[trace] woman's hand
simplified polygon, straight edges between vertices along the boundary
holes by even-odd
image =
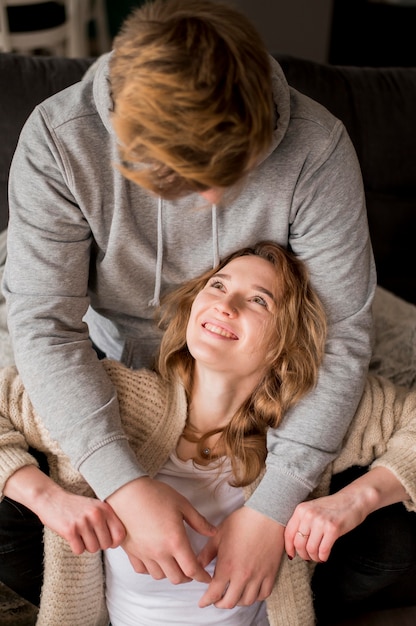
[[[366,508],[361,498],[357,498],[354,494],[338,492],[339,493],[299,504],[287,525],[285,533],[285,548],[288,556],[293,558],[296,553],[303,559],[319,562],[326,561],[337,538],[359,525],[366,517]]]
[[[126,533],[122,523],[109,505],[94,498],[86,497],[67,492],[34,465],[29,465],[18,470],[7,480],[4,491],[5,495],[21,503],[38,515],[43,524],[65,539],[69,544],[73,553],[78,555],[86,551],[93,553],[104,549],[117,547],[124,540]]]
[[[328,559],[333,545],[338,538],[358,526],[372,512],[382,507],[409,499],[408,495],[394,474],[384,467],[375,467],[336,493],[328,496],[304,502],[298,505],[285,530],[285,548],[289,557],[293,558],[296,553],[303,559],[324,562]]]

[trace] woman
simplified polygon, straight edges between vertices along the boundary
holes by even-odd
[[[150,480],[159,480],[161,499],[171,487],[184,494],[184,519],[188,501],[216,527],[208,540],[189,529],[191,541],[210,577],[216,574],[211,558],[222,521],[233,511],[241,508],[265,470],[267,428],[277,428],[282,418],[291,419],[289,410],[315,386],[325,344],[326,326],[323,308],[310,286],[305,266],[290,253],[266,241],[229,256],[215,269],[185,284],[166,299],[160,326],[165,330],[156,371],[133,371],[110,359],[103,364],[117,389],[123,425],[135,451]],[[129,539],[109,506],[93,499],[91,491],[50,437],[31,405],[16,372],[11,368],[2,371],[0,394],[1,423],[0,456],[2,493],[24,504],[40,516],[47,527],[45,534],[45,577],[38,624],[108,625],[107,605],[112,625],[177,623],[304,626],[315,623],[309,584],[312,568],[305,559],[324,560],[337,536],[358,524],[372,510],[393,502],[405,501],[411,509],[416,498],[415,455],[416,394],[404,394],[382,379],[370,379],[341,453],[320,484],[321,496],[326,494],[331,474],[357,464],[368,465],[378,456],[373,469],[351,488],[354,502],[360,502],[361,518],[351,515],[352,506],[338,514],[338,531],[329,523],[328,498],[299,506],[287,528],[288,556],[301,555],[282,565],[275,583],[247,591],[236,608],[229,610],[212,607],[204,596],[205,583],[192,580],[186,585],[172,586],[150,561],[147,565],[148,577],[135,574],[122,548]],[[26,449],[28,444],[47,452],[52,477],[40,473]],[[103,576],[99,549],[105,549],[106,603],[103,591]],[[362,495],[367,493],[370,475],[374,497],[364,501]],[[340,500],[339,494],[331,497],[336,505]]]

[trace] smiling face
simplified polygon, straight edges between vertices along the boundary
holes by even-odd
[[[277,285],[276,270],[270,262],[257,256],[250,255],[235,258],[210,279],[194,300],[187,328],[187,344],[190,352],[198,364],[204,365],[215,371],[226,372],[240,380],[247,377],[256,381],[262,376],[265,365],[265,359],[277,305]]]

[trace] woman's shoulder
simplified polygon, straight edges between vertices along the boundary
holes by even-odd
[[[167,392],[169,385],[154,371],[146,368],[136,369],[131,368],[115,360],[109,359],[103,359],[102,364],[114,385],[117,391],[121,391],[129,395],[157,393]]]

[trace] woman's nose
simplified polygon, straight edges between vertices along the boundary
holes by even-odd
[[[218,308],[220,312],[229,317],[232,317],[238,314],[238,307],[235,298],[231,297],[223,297],[218,304]]]

